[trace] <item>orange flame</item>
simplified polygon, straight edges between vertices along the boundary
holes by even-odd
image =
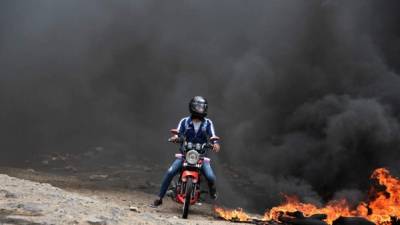
[[[371,177],[372,179],[376,179],[383,188],[384,186],[384,190],[378,191],[372,188],[371,192],[375,195],[373,200],[368,203],[361,203],[357,208],[359,215],[365,217],[371,221],[377,224],[391,224],[391,217],[400,218],[400,179],[397,178],[390,175],[390,173],[387,169],[383,168],[379,168],[374,171]],[[367,212],[370,211],[370,213]]]
[[[331,225],[338,217],[349,217],[353,216],[362,217],[373,222],[378,225],[391,225],[392,218],[400,218],[400,179],[395,177],[391,176],[388,170],[384,168],[378,168],[372,174],[371,178],[377,180],[380,186],[382,186],[380,192],[371,187],[372,199],[367,202],[361,202],[355,209],[351,209],[346,199],[339,200],[330,202],[323,207],[318,207],[312,204],[300,202],[296,196],[285,196],[286,200],[282,205],[274,207],[266,212],[262,220],[266,221],[271,220],[279,221],[280,215],[290,212],[300,211],[306,216],[310,216],[316,214],[323,214],[327,215],[326,222]],[[249,221],[250,217],[240,209],[238,210],[225,210],[221,208],[215,208],[215,210],[220,217],[232,221]]]
[[[245,222],[250,221],[250,216],[244,212],[243,211],[241,208],[233,210],[226,210],[222,208],[218,207],[213,208],[218,215],[218,216],[226,220],[238,222]]]
[[[345,199],[337,201],[333,201],[329,203],[323,208],[319,208],[312,204],[305,203],[301,203],[297,198],[298,197],[293,197],[285,196],[287,202],[282,205],[274,207],[265,213],[264,218],[266,220],[279,220],[279,217],[282,213],[300,211],[306,216],[310,216],[316,214],[326,214],[327,216],[326,223],[330,224],[340,216],[351,216],[353,215],[349,208],[346,200]]]

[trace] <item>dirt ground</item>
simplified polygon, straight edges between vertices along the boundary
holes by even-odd
[[[100,204],[108,205],[112,206],[112,210],[117,210],[119,214],[112,213],[113,221],[85,221],[77,219],[81,214],[88,214],[96,218],[102,218],[102,215],[96,215],[96,207],[94,212],[89,208],[77,209],[79,212],[71,212],[71,214],[76,213],[75,220],[71,220],[68,224],[191,224],[195,225],[208,224],[234,224],[217,218],[213,211],[213,205],[205,202],[192,206],[188,220],[180,219],[182,206],[165,197],[164,204],[158,208],[153,208],[148,205],[154,200],[154,195],[142,191],[146,185],[151,188],[157,189],[156,185],[148,181],[137,181],[138,186],[131,190],[110,185],[113,181],[108,174],[94,174],[93,171],[89,172],[76,172],[61,174],[37,169],[4,167],[0,169],[0,173],[13,177],[31,181],[50,184],[60,189],[62,196],[69,196],[70,193],[89,198],[94,199]],[[47,224],[58,219],[51,217],[54,210],[46,210],[48,221],[44,221],[47,223],[38,223],[33,220],[28,223],[21,223],[21,221],[14,223],[9,219],[7,224]],[[39,203],[46,203],[46,194],[37,194],[34,190],[30,195],[41,195],[38,200],[33,196],[29,196],[30,202]],[[97,212],[106,214],[108,209],[99,208]],[[58,207],[50,202],[59,200],[49,200],[48,207]],[[11,201],[21,201],[17,198]],[[67,221],[64,216],[63,224]],[[123,175],[123,170],[118,172]],[[26,221],[32,218],[28,216]],[[33,190],[39,189],[35,186]],[[114,171],[114,175],[119,174]],[[12,192],[17,190],[7,190]],[[19,190],[21,193],[25,190]],[[31,183],[22,185],[26,186]],[[143,171],[142,167],[139,171]],[[48,188],[45,184],[44,188]],[[75,199],[69,197],[67,199]],[[8,199],[3,199],[3,202]],[[83,211],[90,211],[89,213]]]

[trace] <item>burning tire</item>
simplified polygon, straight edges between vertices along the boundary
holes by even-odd
[[[183,207],[183,211],[182,218],[187,219],[189,211],[189,210],[191,199],[193,188],[192,178],[190,177],[187,178],[185,194],[185,199]]]

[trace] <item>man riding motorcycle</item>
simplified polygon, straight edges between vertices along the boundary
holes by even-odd
[[[189,142],[202,144],[207,143],[211,139],[212,140],[213,151],[219,152],[220,148],[219,141],[212,139],[216,137],[213,123],[210,119],[206,118],[207,114],[208,104],[206,99],[200,96],[195,96],[190,100],[189,105],[190,116],[182,119],[177,126],[178,134],[170,138],[170,141],[177,142],[180,136],[184,137]],[[152,205],[156,207],[162,204],[162,200],[166,193],[173,178],[182,168],[182,159],[177,158],[172,164],[164,176],[158,197]],[[206,178],[208,182],[211,198],[215,200],[217,196],[215,184],[216,178],[209,162],[204,162],[201,169],[202,173]]]

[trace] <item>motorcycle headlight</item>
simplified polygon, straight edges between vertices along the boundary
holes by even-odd
[[[198,162],[199,158],[199,153],[197,151],[193,150],[189,151],[188,151],[186,155],[186,161],[190,164],[196,164]]]

